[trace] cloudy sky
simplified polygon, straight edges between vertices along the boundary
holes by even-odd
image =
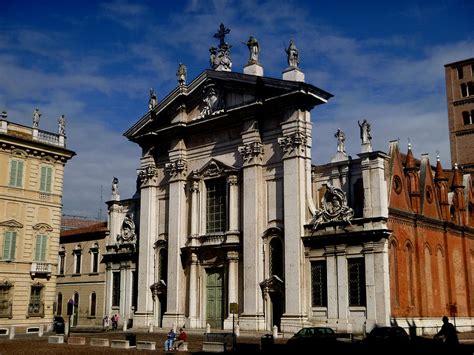
[[[0,110],[7,110],[9,121],[30,125],[33,110],[38,107],[42,113],[40,128],[55,131],[60,113],[66,116],[67,146],[78,154],[66,166],[63,208],[65,214],[93,217],[106,213],[105,205],[101,204],[101,188],[104,202],[110,198],[112,177],[119,177],[122,199],[133,195],[140,148],[123,137],[123,133],[147,111],[148,93],[152,86],[160,99],[176,86],[176,70],[180,61],[188,66],[188,83],[209,66],[208,48],[217,44],[213,36],[221,22],[232,30],[225,40],[232,45],[233,70],[240,73],[248,58],[248,51],[244,43],[251,34],[259,40],[265,76],[280,78],[287,65],[284,47],[293,38],[300,52],[300,66],[306,76],[306,81],[335,95],[327,104],[313,109],[313,159],[315,164],[328,162],[336,151],[335,131],[340,128],[345,132],[347,153],[355,157],[360,148],[358,120],[366,119],[371,123],[374,149],[387,151],[390,140],[399,139],[403,151],[410,139],[416,156],[428,152],[433,163],[438,149],[444,167],[450,167],[444,64],[474,56],[474,39],[472,27],[473,0],[416,1],[257,1],[245,0],[185,1],[52,1],[2,0],[0,4]]]

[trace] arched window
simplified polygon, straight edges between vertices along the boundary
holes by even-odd
[[[270,258],[269,262],[270,270],[270,276],[275,275],[282,279],[283,279],[283,256],[282,243],[280,239],[275,237],[270,240],[270,252],[269,256]]]
[[[62,306],[63,298],[62,293],[59,292],[57,295],[57,305],[56,314],[58,315],[62,315]]]
[[[94,292],[92,292],[90,296],[90,309],[89,314],[91,317],[95,317],[96,315],[96,293]]]
[[[446,298],[446,277],[445,270],[446,266],[445,265],[443,253],[440,247],[439,248],[438,246],[436,255],[437,261],[439,289],[439,299],[440,309],[446,309],[446,303],[447,305]]]
[[[460,85],[461,91],[461,96],[464,97],[468,96],[467,89],[467,87],[465,83],[464,83]]]
[[[433,296],[432,277],[431,256],[431,251],[428,245],[425,246],[424,254],[425,277],[426,282],[425,287],[426,287],[427,303],[426,308],[429,309],[432,307],[433,303]]]
[[[407,268],[407,273],[408,303],[409,306],[415,306],[415,281],[414,258],[414,251],[412,245],[409,243],[407,243],[405,249]]]

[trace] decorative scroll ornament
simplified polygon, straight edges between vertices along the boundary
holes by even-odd
[[[242,156],[245,163],[250,163],[256,159],[261,158],[263,153],[263,145],[262,143],[258,141],[254,141],[254,142],[244,144],[244,145],[238,147],[238,151]]]
[[[154,178],[156,177],[157,170],[155,166],[150,166],[152,165],[145,167],[144,169],[140,169],[138,172],[138,176],[141,184],[145,184],[149,182]]]
[[[260,285],[261,289],[263,293],[279,293],[283,291],[284,289],[284,282],[281,278],[276,275],[272,275],[272,276],[261,282]]]
[[[222,91],[215,83],[211,81],[206,81],[203,92],[204,97],[200,109],[200,117],[206,117],[220,113],[224,111],[224,101]]]
[[[167,286],[163,279],[159,281],[155,283],[150,286],[150,289],[152,293],[152,298],[154,299],[158,296],[162,294],[166,294],[167,290]]]
[[[117,241],[120,245],[125,243],[130,244],[134,244],[136,241],[135,224],[133,220],[131,215],[127,214],[123,221],[121,229],[121,233],[117,236]]]
[[[351,208],[347,206],[346,195],[341,189],[333,186],[329,183],[325,184],[327,189],[321,201],[322,209],[316,211],[311,222],[313,225],[313,231],[315,231],[321,223],[343,221],[351,224],[350,220],[354,217],[354,212]]]
[[[217,71],[231,71],[232,65],[232,61],[230,55],[230,49],[232,46],[225,42],[225,35],[230,33],[230,29],[226,28],[221,22],[218,32],[213,36],[218,39],[219,39],[219,43],[218,47],[212,47],[209,49],[210,55],[210,64],[211,68]]]
[[[278,138],[278,143],[285,154],[289,155],[289,154],[301,152],[301,153],[305,152],[303,150],[306,144],[307,139],[305,135],[299,132],[298,132],[294,134],[295,135]]]
[[[180,158],[165,164],[165,170],[169,173],[171,178],[174,178],[183,177],[186,175],[187,167],[187,163],[185,159]]]

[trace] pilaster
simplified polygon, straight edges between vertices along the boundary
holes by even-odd
[[[245,285],[243,289],[243,303],[242,312],[240,316],[240,329],[245,330],[261,330],[265,329],[263,303],[259,285],[263,278],[263,261],[261,256],[262,244],[263,197],[262,198],[263,180],[262,168],[263,148],[256,121],[244,122],[244,131],[242,135],[243,144],[238,149],[243,158],[243,176],[242,180],[243,192],[243,204],[242,208],[243,228],[243,281]]]
[[[199,300],[198,293],[198,285],[197,281],[198,277],[198,258],[196,253],[191,253],[190,257],[189,274],[189,316],[187,322],[189,328],[195,328],[199,327],[198,314],[198,305],[199,307],[198,298]]]
[[[168,274],[167,297],[167,310],[163,318],[163,327],[167,328],[178,327],[185,324],[185,311],[186,283],[184,271],[181,261],[181,248],[185,246],[187,226],[186,201],[185,191],[187,172],[186,149],[183,140],[178,140],[174,148],[169,151],[170,162],[164,166],[169,175],[169,224],[168,247]]]
[[[141,185],[140,202],[140,224],[139,247],[138,252],[139,256],[138,261],[138,290],[146,290],[143,292],[138,292],[137,309],[134,318],[134,327],[148,327],[149,323],[153,318],[153,311],[154,305],[152,295],[149,290],[154,281],[154,243],[157,232],[157,223],[156,219],[157,213],[157,170],[154,164],[147,156],[142,159],[141,169],[138,172]]]
[[[238,251],[227,251],[228,275],[228,288],[227,292],[228,296],[228,303],[227,307],[228,313],[227,318],[224,322],[224,329],[232,329],[233,314],[230,311],[230,303],[238,303],[238,269],[239,255]]]

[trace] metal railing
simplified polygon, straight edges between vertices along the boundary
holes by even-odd
[[[28,306],[28,316],[31,317],[44,317],[44,303],[29,303]]]
[[[50,276],[52,272],[52,270],[51,272],[52,267],[51,263],[43,262],[32,262],[31,267],[30,273],[32,276],[39,275],[43,275]]]

